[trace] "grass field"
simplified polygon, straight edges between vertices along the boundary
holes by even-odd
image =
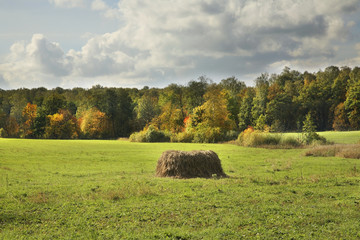
[[[335,131],[327,131],[325,132],[318,132],[319,135],[325,137],[328,141],[341,144],[351,144],[360,143],[360,131],[337,132]],[[287,136],[297,138],[301,136],[301,133],[286,133],[284,134],[285,138]]]
[[[195,239],[360,239],[360,161],[355,159],[346,159],[334,157],[304,157],[305,149],[274,149],[246,148],[228,144],[132,143],[125,141],[43,140],[0,139],[0,239]],[[210,149],[218,153],[225,171],[230,177],[223,179],[189,179],[185,180],[154,177],[156,163],[162,152],[170,149],[185,150]],[[332,139],[347,139],[346,134],[338,137],[335,132]]]

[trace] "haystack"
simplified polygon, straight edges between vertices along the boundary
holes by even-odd
[[[162,154],[158,161],[156,171],[156,176],[161,177],[189,178],[194,178],[198,177],[205,178],[210,178],[214,176],[221,177],[227,177],[222,168],[220,160],[218,156],[215,152],[209,150],[205,151],[189,151],[191,152],[170,150],[162,153]]]

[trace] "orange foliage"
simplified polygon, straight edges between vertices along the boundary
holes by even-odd
[[[49,123],[45,130],[45,136],[48,138],[69,139],[72,138],[76,138],[78,137],[77,128],[77,122],[75,117],[71,115],[70,111],[64,110],[59,110],[59,113],[56,113],[52,115],[49,115],[48,118]]]
[[[245,134],[249,134],[254,132],[255,131],[253,127],[252,126],[248,126],[248,128],[242,132]]]
[[[268,90],[268,96],[267,96],[270,101],[274,99],[278,94],[282,92],[282,91],[280,87],[277,83],[275,83],[271,85]]]

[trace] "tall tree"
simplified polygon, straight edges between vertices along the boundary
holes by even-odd
[[[245,83],[240,81],[234,77],[230,77],[232,78],[223,79],[220,83],[220,87],[222,87],[226,101],[227,108],[230,114],[229,117],[235,124],[237,130],[239,122],[239,117],[238,117],[240,109],[241,101],[241,93],[246,87]]]
[[[23,119],[22,124],[23,136],[26,138],[32,138],[34,137],[35,119],[37,115],[37,105],[29,103],[28,103],[24,109],[23,110],[22,115]]]
[[[254,88],[249,87],[245,89],[244,97],[242,99],[239,113],[238,118],[239,116],[239,130],[242,131],[248,128],[248,126],[253,126],[254,124],[254,120],[252,116],[251,111],[253,107],[253,100],[255,96],[255,92]]]

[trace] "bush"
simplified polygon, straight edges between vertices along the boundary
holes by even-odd
[[[169,142],[170,140],[170,134],[168,134],[164,132],[159,130],[152,126],[150,126],[139,132],[136,132],[130,135],[129,140],[132,142]]]
[[[211,127],[205,126],[201,124],[200,124],[196,127],[196,131],[194,133],[194,137],[193,142],[198,143],[215,143],[223,140],[223,135],[221,129],[218,127],[213,128]]]
[[[5,129],[4,128],[0,128],[0,138],[4,138],[8,137],[8,135]]]
[[[281,134],[266,133],[254,130],[252,127],[250,127],[244,131],[239,135],[238,139],[238,143],[243,146],[250,147],[256,147],[275,146],[280,148],[297,147],[301,146],[301,144],[297,139],[289,137],[287,138],[283,138]]]
[[[290,147],[300,147],[302,145],[300,141],[299,140],[292,137],[288,137],[286,138],[282,138],[281,141],[281,145]]]
[[[194,137],[194,133],[189,131],[184,131],[186,132],[182,132],[175,134],[174,133],[171,137],[171,141],[174,142],[180,142],[191,143],[193,141]]]
[[[243,146],[251,147],[255,147],[267,145],[279,145],[279,144],[281,140],[281,136],[276,134],[263,133],[259,131],[255,131],[252,127],[250,127],[244,131],[240,134],[238,138],[238,142]]]
[[[239,134],[239,132],[232,130],[228,131],[227,131],[224,136],[223,139],[223,141],[232,141],[237,139]]]
[[[129,140],[131,142],[146,142],[146,140],[145,131],[141,131],[139,132],[135,132],[130,135]]]
[[[312,133],[303,133],[302,136],[301,140],[304,144],[309,145],[323,145],[327,143],[328,143],[325,137],[320,136],[320,135],[315,132],[310,132]]]
[[[152,126],[150,126],[147,130],[145,134],[146,143],[147,142],[169,142],[170,140],[170,136],[164,132],[156,129]]]

